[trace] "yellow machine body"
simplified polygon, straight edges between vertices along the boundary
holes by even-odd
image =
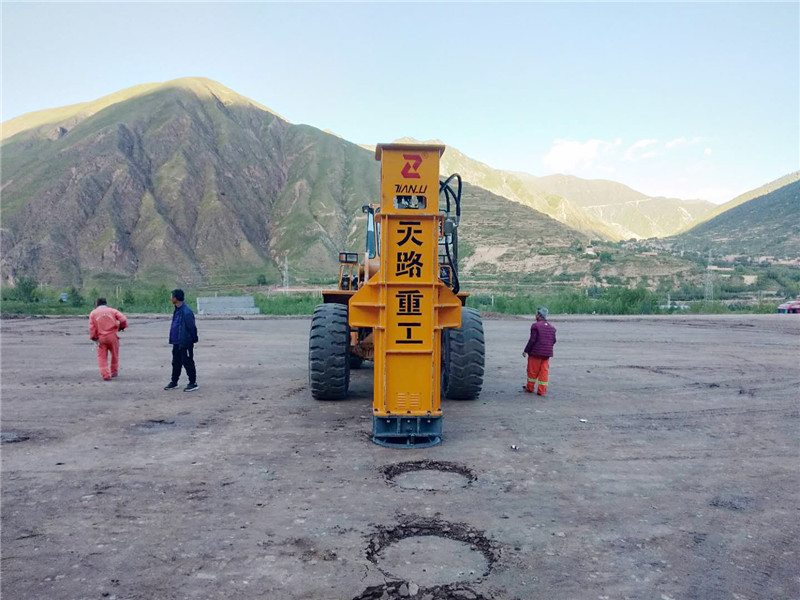
[[[441,391],[442,329],[460,327],[462,301],[439,278],[438,246],[443,224],[439,209],[439,161],[445,146],[435,145],[381,144],[376,147],[376,160],[381,161],[380,208],[375,214],[376,228],[379,233],[379,268],[349,300],[349,325],[353,328],[372,328],[374,356],[373,441],[388,446],[424,446],[439,443],[441,433]]]

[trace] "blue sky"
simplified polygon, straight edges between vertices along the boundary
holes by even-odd
[[[542,175],[558,172],[622,182],[647,194],[723,201],[800,168],[800,5],[796,3],[445,3],[435,4],[183,3],[71,4],[2,3],[2,121],[35,110],[85,101],[137,84],[191,76],[209,77],[271,108],[293,122],[328,129],[353,142],[374,144],[406,136],[440,140],[493,167]]]

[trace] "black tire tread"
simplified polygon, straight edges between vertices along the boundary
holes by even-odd
[[[349,342],[349,330],[347,306],[336,304],[323,304],[317,306],[312,317],[309,339],[309,383],[312,395],[317,400],[340,400],[346,397],[349,384],[349,373],[350,367],[348,350]]]
[[[445,340],[448,345],[445,381],[446,381],[445,397],[450,399],[465,400],[475,399],[479,396],[483,382],[485,358],[485,343],[483,326],[479,312],[472,308],[462,307],[462,324],[460,328],[446,330]]]

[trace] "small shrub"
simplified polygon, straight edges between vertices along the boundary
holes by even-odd
[[[38,282],[32,278],[28,277],[20,277],[17,281],[14,291],[15,299],[24,302],[33,302],[36,298],[36,291],[38,287]]]
[[[68,293],[68,300],[72,306],[77,307],[83,306],[86,302],[84,298],[80,293],[78,289],[73,286],[70,289]]]

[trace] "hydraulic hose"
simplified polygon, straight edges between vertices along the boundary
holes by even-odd
[[[455,205],[456,215],[455,224],[456,230],[460,223],[461,208],[462,178],[458,173],[454,173],[440,183],[440,193],[444,192],[446,203],[446,212],[449,216],[451,209],[451,198]],[[456,235],[455,231],[453,234],[448,234],[444,235],[446,256],[453,275],[453,284],[452,291],[457,294],[460,289],[460,283],[458,277],[458,269],[450,248],[451,243],[449,238]],[[453,190],[450,184],[454,178],[457,182],[457,191]]]

